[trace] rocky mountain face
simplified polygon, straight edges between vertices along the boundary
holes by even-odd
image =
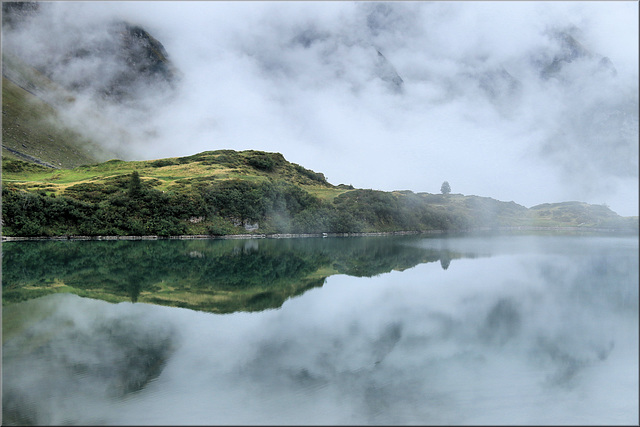
[[[542,82],[556,79],[570,86],[573,78],[568,70],[571,64],[578,61],[584,61],[580,66],[585,66],[594,75],[601,73],[608,77],[615,78],[617,74],[616,68],[608,57],[593,52],[584,47],[577,39],[566,31],[555,31],[550,34],[551,49],[532,56],[531,65]],[[473,80],[481,90],[496,107],[503,109],[518,103],[524,86],[523,81],[517,75],[510,72],[503,66],[484,68],[481,64],[477,64],[475,72],[471,72],[464,76]]]
[[[559,45],[559,52],[555,54],[550,63],[542,64],[542,69],[540,74],[543,79],[548,79],[558,75],[566,65],[578,60],[583,60],[591,62],[595,72],[606,72],[612,76],[616,76],[617,72],[613,64],[609,58],[592,52],[585,48],[582,44],[566,31],[559,31],[552,34],[552,40]]]
[[[379,78],[388,84],[391,89],[397,92],[401,92],[403,90],[403,86],[404,82],[397,72],[395,68],[379,50],[376,50],[378,56],[376,64],[376,73]]]
[[[56,62],[46,65],[43,69],[44,73],[71,90],[83,90],[91,87],[98,95],[111,101],[120,101],[141,95],[141,89],[148,88],[154,90],[167,90],[172,88],[176,77],[175,69],[169,60],[163,45],[142,27],[125,22],[114,22],[107,31],[109,38],[97,42],[93,41],[79,46],[68,52]],[[95,64],[95,71],[107,69],[113,70],[104,76],[104,80],[94,80],[95,73],[75,75],[60,75],[60,71],[79,64]]]
[[[2,26],[6,29],[12,29],[19,25],[22,22],[37,14],[40,8],[40,3],[33,1],[26,1],[22,2],[2,2]]]
[[[88,92],[93,96],[111,102],[134,101],[145,96],[145,90],[160,91],[170,91],[175,85],[178,74],[163,45],[141,26],[123,21],[114,21],[99,30],[91,29],[91,34],[82,34],[89,30],[80,26],[69,29],[69,37],[60,41],[48,41],[34,36],[33,45],[25,49],[25,42],[18,45],[10,43],[5,44],[3,53],[13,55],[55,83],[72,92]],[[29,30],[29,26],[42,8],[36,3],[13,3],[3,3],[3,32],[9,33]],[[19,73],[9,67],[3,67],[3,73],[17,83],[14,75]],[[47,55],[38,55],[41,49],[47,49]]]
[[[98,28],[90,27],[88,23],[74,22],[67,27],[57,22],[51,32],[38,30],[43,24],[39,20],[48,4],[37,2],[7,2],[2,5],[2,32],[3,39],[2,64],[3,88],[3,155],[55,167],[70,167],[121,156],[120,147],[126,146],[132,138],[126,125],[119,122],[113,111],[135,112],[143,116],[148,105],[169,98],[175,93],[180,73],[169,58],[165,47],[143,27],[127,21],[106,21]]]

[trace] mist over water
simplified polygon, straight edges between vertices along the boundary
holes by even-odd
[[[67,121],[95,138],[123,159],[145,159],[187,155],[213,149],[253,149],[280,152],[289,160],[325,174],[330,182],[389,191],[405,189],[436,193],[445,179],[452,185],[452,192],[485,196],[526,205],[575,200],[608,205],[620,215],[638,215],[638,4],[632,2],[211,2],[43,2],[40,14],[30,19],[21,30],[3,29],[3,51],[16,52],[35,65],[56,64],[54,74],[64,81],[81,81],[87,84],[65,116]],[[150,85],[135,87],[136,103],[108,104],[95,97],[95,88],[119,70],[106,44],[109,26],[120,20],[141,25],[162,43],[179,76],[173,90]],[[68,46],[86,46],[93,54],[74,58],[64,55]]]
[[[129,303],[111,304],[70,295],[55,295],[7,307],[3,314],[3,415],[6,422],[9,409],[34,417],[28,421],[43,424],[175,425],[180,424],[535,424],[638,424],[638,241],[636,237],[483,237],[407,239],[406,245],[419,249],[445,249],[468,254],[445,265],[432,261],[404,270],[368,277],[334,275],[327,278],[324,285],[286,301],[281,308],[259,312],[218,315],[183,309]],[[143,368],[162,360],[157,370]]]

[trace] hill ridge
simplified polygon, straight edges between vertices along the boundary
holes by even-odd
[[[575,227],[587,229],[601,228],[634,231],[638,229],[637,217],[621,217],[607,207],[579,202],[546,203],[529,208],[518,204],[475,195],[416,193],[410,190],[386,191],[331,184],[323,174],[288,161],[282,154],[253,150],[239,151],[223,149],[202,152],[193,155],[149,160],[127,161],[116,159],[69,169],[52,169],[15,159],[3,158],[3,234],[7,236],[114,235],[157,235],[161,236],[192,235],[349,233],[398,232],[444,230],[495,229],[507,227]]]

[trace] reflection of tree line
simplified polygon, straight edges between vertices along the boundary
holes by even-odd
[[[110,241],[91,242],[77,241],[12,242],[3,244],[3,303],[17,302],[54,291],[50,286],[57,279],[89,296],[91,292],[100,292],[137,301],[144,292],[143,301],[160,304],[171,303],[166,299],[167,289],[202,295],[235,295],[234,299],[225,302],[222,298],[214,307],[209,303],[203,305],[175,302],[171,304],[207,311],[226,312],[241,310],[251,311],[279,307],[286,299],[323,284],[328,275],[338,273],[362,277],[369,277],[396,270],[403,270],[421,263],[440,261],[443,269],[447,269],[452,259],[459,258],[463,255],[446,250],[427,249],[406,244],[412,237],[374,238],[258,240],[206,240]],[[47,289],[31,290],[24,287],[33,285],[40,287],[49,285]]]

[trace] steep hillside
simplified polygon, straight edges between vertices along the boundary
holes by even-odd
[[[125,21],[104,22],[94,35],[82,22],[65,31],[69,35],[62,40],[39,39],[25,45],[15,42],[15,39],[26,38],[37,27],[36,18],[50,4],[30,2],[20,3],[3,3],[2,95],[3,99],[2,141],[3,157],[19,159],[54,168],[69,168],[122,156],[132,138],[130,126],[122,122],[122,117],[108,114],[117,106],[123,115],[133,111],[141,114],[151,96],[157,102],[171,98],[181,74],[169,59],[163,45],[141,26]]]
[[[94,143],[60,122],[57,110],[51,105],[29,91],[15,84],[3,76],[2,83],[2,155],[11,158],[23,160],[52,168],[70,168],[84,164],[93,163],[104,155],[103,150]]]
[[[103,161],[118,155],[116,151],[108,148],[93,138],[67,123],[66,113],[75,107],[77,92],[66,89],[35,68],[26,63],[18,57],[3,51],[2,60],[2,156],[26,161],[53,168],[72,168],[80,165]],[[126,132],[100,115],[98,109],[92,109],[83,117],[103,124],[110,129],[113,136],[126,140]]]

